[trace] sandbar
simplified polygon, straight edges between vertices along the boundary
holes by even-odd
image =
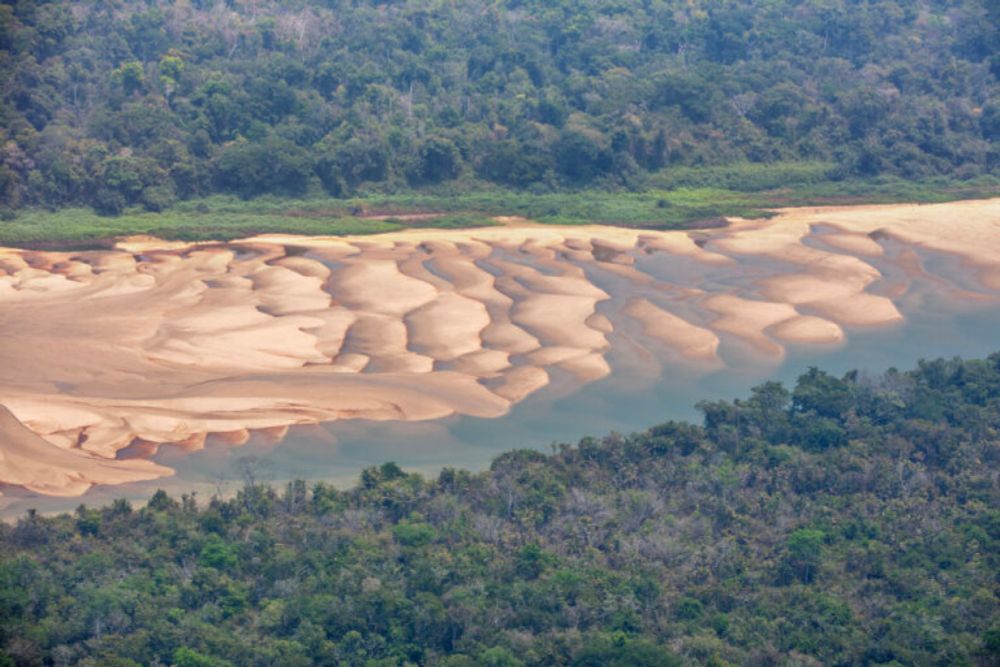
[[[314,237],[268,234],[223,244],[167,242],[145,236],[123,239],[111,250],[55,252],[0,248],[0,483],[42,494],[76,496],[97,484],[118,484],[170,475],[172,470],[152,460],[162,444],[193,452],[208,443],[236,447],[258,432],[279,440],[289,427],[342,419],[430,421],[453,415],[497,418],[550,383],[553,370],[579,386],[615,372],[607,360],[615,344],[631,355],[646,355],[649,373],[685,360],[712,372],[722,366],[720,349],[741,339],[763,359],[781,359],[789,345],[842,343],[854,328],[905,325],[898,303],[912,281],[929,276],[931,285],[960,296],[973,294],[946,268],[909,266],[921,252],[953,257],[982,288],[976,295],[996,302],[1000,288],[1000,199],[945,204],[799,208],[777,211],[770,220],[730,220],[730,226],[693,232],[544,226],[519,218],[498,219],[502,226],[462,230],[414,229],[372,236]],[[647,270],[655,261],[702,268],[668,282]],[[907,279],[887,290],[881,269],[890,264]]]

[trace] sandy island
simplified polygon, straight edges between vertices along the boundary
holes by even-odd
[[[652,355],[668,349],[677,361],[717,369],[726,340],[741,340],[766,358],[781,358],[787,344],[838,344],[849,327],[890,325],[903,319],[894,300],[907,289],[897,284],[889,297],[872,289],[884,276],[878,267],[896,261],[886,247],[910,249],[908,258],[938,255],[965,267],[987,296],[1000,292],[1000,199],[943,204],[788,209],[765,221],[734,220],[728,228],[683,232],[656,232],[605,227],[554,227],[508,218],[502,227],[467,230],[416,230],[366,237],[306,237],[266,235],[224,244],[186,244],[146,238],[126,239],[111,251],[54,252],[0,248],[0,483],[50,495],[80,495],[93,485],[153,479],[173,472],[149,460],[164,443],[197,450],[211,433],[236,446],[258,430],[280,437],[289,426],[340,419],[427,420],[457,414],[496,418],[558,376],[588,383],[611,373],[606,357],[622,327],[633,330]],[[681,283],[658,278],[657,263],[684,261],[701,268]]]

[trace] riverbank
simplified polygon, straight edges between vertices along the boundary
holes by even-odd
[[[595,224],[659,230],[718,227],[726,217],[759,218],[770,216],[773,209],[799,206],[861,205],[897,203],[935,203],[1000,196],[1000,178],[986,177],[965,181],[942,179],[907,181],[894,178],[859,180],[831,180],[826,170],[807,163],[803,165],[786,164],[673,169],[650,176],[645,190],[635,192],[591,190],[535,193],[500,189],[475,184],[390,194],[374,192],[350,199],[333,199],[323,196],[300,198],[262,197],[246,200],[226,195],[183,201],[164,211],[155,213],[134,207],[115,217],[101,216],[88,209],[25,210],[0,224],[0,245],[46,249],[87,249],[111,247],[117,237],[141,234],[172,240],[209,240],[226,241],[264,233],[284,233],[306,235],[350,235],[375,234],[417,227],[448,229],[490,226],[496,216],[521,216],[542,224],[575,225]]]
[[[13,414],[3,432],[20,446],[0,463],[0,481],[44,494],[77,495],[93,485],[156,478],[171,471],[149,462],[166,443],[187,451],[201,450],[209,437],[236,445],[261,432],[279,440],[290,426],[340,420],[425,421],[456,415],[496,418],[560,377],[577,388],[611,374],[611,351],[624,346],[645,364],[708,373],[725,367],[727,349],[778,363],[789,345],[837,346],[851,330],[902,324],[898,302],[918,280],[954,300],[995,302],[1000,288],[1000,199],[942,204],[787,209],[768,220],[731,219],[725,227],[695,231],[650,231],[600,226],[555,227],[505,216],[489,228],[453,230],[415,229],[370,236],[322,237],[265,234],[225,244],[169,242],[147,237],[121,241],[111,250],[73,252],[0,250],[1,403]]]

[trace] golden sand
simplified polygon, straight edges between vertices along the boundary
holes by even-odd
[[[555,372],[586,384],[611,373],[606,354],[618,343],[659,369],[665,347],[678,360],[718,369],[720,347],[740,339],[767,358],[781,358],[788,344],[838,344],[852,327],[894,324],[903,320],[896,304],[910,284],[897,276],[889,289],[874,290],[884,279],[879,268],[894,262],[902,275],[915,275],[926,252],[952,258],[980,283],[980,297],[1000,291],[1000,200],[948,204],[789,209],[766,221],[736,220],[727,228],[689,232],[656,232],[592,226],[572,228],[536,225],[520,218],[503,219],[504,226],[469,230],[413,230],[367,237],[306,237],[266,235],[226,244],[187,244],[140,237],[122,240],[113,251],[55,253],[0,248],[0,483],[52,495],[80,495],[92,485],[154,479],[172,471],[149,460],[164,443],[190,450],[202,448],[208,435],[237,446],[257,431],[279,439],[291,426],[339,419],[426,420],[457,414],[496,418],[550,382]],[[651,268],[676,260],[701,268],[669,283]]]
[[[643,298],[630,299],[623,312],[641,323],[645,335],[660,340],[686,358],[697,360],[715,360],[719,343],[719,337],[709,329],[691,324],[682,318],[663,309]]]

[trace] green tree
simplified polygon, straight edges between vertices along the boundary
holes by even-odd
[[[586,183],[598,176],[606,173],[613,167],[613,159],[611,153],[603,144],[603,137],[594,131],[568,128],[561,133],[554,147],[556,168],[568,180],[575,183]]]
[[[814,529],[797,529],[790,534],[787,540],[785,549],[786,553],[783,563],[785,570],[782,576],[786,578],[790,575],[803,583],[812,583],[822,562],[823,550],[826,535],[823,531]]]
[[[131,61],[123,64],[116,70],[112,74],[114,80],[122,89],[126,95],[130,95],[142,89],[144,80],[144,70],[142,64],[136,61]]]
[[[550,168],[550,160],[543,151],[525,146],[515,140],[506,140],[497,143],[490,147],[483,157],[478,171],[482,177],[492,181],[518,187],[522,187],[543,181],[546,173]]]
[[[313,171],[312,160],[307,152],[293,143],[283,139],[269,139],[261,143],[242,141],[233,142],[222,150],[215,162],[215,174],[218,184],[223,188],[248,198],[260,193],[301,194],[305,192]]]
[[[193,649],[185,647],[180,647],[173,652],[173,667],[231,667],[232,663],[230,661],[205,655]]]
[[[484,651],[479,655],[478,664],[484,667],[521,667],[524,663],[513,654],[509,649],[502,647],[494,647]]]
[[[573,658],[572,666],[577,667],[672,667],[682,664],[676,656],[648,641],[641,639],[630,639],[621,633],[610,637],[603,637],[592,640]]]
[[[992,141],[1000,141],[1000,99],[995,99],[984,105],[980,119],[980,125],[985,138]]]
[[[456,178],[459,174],[462,162],[460,152],[452,140],[442,137],[431,137],[420,144],[417,153],[417,160],[413,174],[414,178],[419,182],[436,183]]]

